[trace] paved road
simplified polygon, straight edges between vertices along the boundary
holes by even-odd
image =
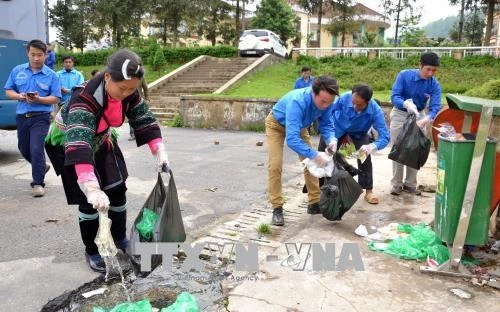
[[[50,299],[95,277],[84,261],[84,251],[77,222],[77,208],[66,204],[61,182],[52,169],[47,176],[46,197],[33,199],[30,193],[31,172],[29,164],[22,159],[17,149],[16,131],[0,131],[0,238],[0,311],[11,311],[15,308],[23,307],[22,311],[37,311]],[[163,128],[163,134],[166,138],[168,151],[178,190],[189,240],[199,237],[211,228],[257,205],[266,206],[267,172],[267,157],[266,144],[262,147],[256,146],[256,142],[265,140],[265,135],[261,133]],[[128,220],[129,228],[142,204],[157,180],[153,167],[153,159],[147,147],[136,148],[135,143],[128,141],[128,125],[120,129],[119,143],[125,156],[129,171],[128,188]],[[287,149],[284,162],[292,169],[284,172],[284,181],[289,181],[301,174],[295,153]],[[207,190],[215,187],[214,192]],[[214,141],[221,142],[217,146]]]

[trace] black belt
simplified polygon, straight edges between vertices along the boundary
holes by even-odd
[[[47,114],[50,114],[50,112],[29,112],[22,114],[18,114],[17,116],[21,117],[28,118],[34,117]]]

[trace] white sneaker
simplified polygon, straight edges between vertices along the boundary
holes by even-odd
[[[43,186],[39,185],[34,185],[32,188],[32,196],[35,197],[43,197],[45,195],[45,191]]]

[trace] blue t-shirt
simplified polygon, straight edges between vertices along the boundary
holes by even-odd
[[[37,92],[40,97],[53,96],[61,98],[61,86],[57,74],[45,65],[37,72],[34,74],[28,62],[14,67],[10,74],[4,87],[5,90],[13,90],[18,93]],[[54,106],[37,103],[29,103],[25,101],[19,101],[15,112],[18,114],[24,114],[28,112],[51,112]]]
[[[308,81],[305,81],[303,75],[296,80],[294,85],[294,89],[298,89],[312,86],[312,83],[314,79],[314,77],[312,76],[309,77]]]
[[[393,105],[399,109],[406,111],[403,104],[405,100],[412,99],[418,110],[420,111],[425,108],[427,101],[429,101],[429,117],[433,120],[441,108],[441,87],[435,76],[428,79],[421,79],[418,69],[410,69],[408,70],[404,70],[399,73],[392,88],[391,101]]]
[[[374,142],[378,150],[385,148],[389,142],[390,138],[389,132],[385,120],[384,113],[377,103],[372,99],[364,110],[359,112],[355,111],[352,102],[352,92],[348,91],[337,97],[333,105],[333,120],[335,129],[334,132],[337,139],[341,138],[344,134],[348,134],[358,140],[363,134],[364,136],[373,125],[378,134],[378,139]]]
[[[51,50],[47,52],[47,56],[45,60],[45,65],[47,65],[50,69],[55,70],[56,58],[55,52]]]
[[[274,117],[279,123],[285,127],[286,133],[286,142],[289,147],[301,156],[311,159],[315,158],[318,152],[310,147],[301,139],[301,130],[310,126],[315,120],[319,120],[319,129],[326,143],[330,143],[333,139],[333,122],[331,117],[332,113],[332,104],[327,109],[323,110],[318,109],[315,104],[312,97],[312,90],[310,87],[290,91],[285,95],[273,106],[272,113]]]
[[[80,72],[73,68],[70,72],[68,72],[64,69],[61,70],[57,72],[57,74],[60,80],[61,86],[62,87],[69,90],[78,85],[80,85],[84,83],[84,78],[82,74]],[[62,97],[61,102],[64,103],[69,100],[71,96],[71,92],[67,93],[62,94]]]

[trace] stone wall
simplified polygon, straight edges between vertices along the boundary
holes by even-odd
[[[235,130],[243,130],[264,131],[264,122],[272,107],[276,103],[276,99],[252,99],[230,98],[206,96],[181,96],[180,101],[180,114],[183,119],[184,126],[194,128],[209,128]]]
[[[265,119],[272,107],[278,99],[233,98],[209,96],[181,96],[180,101],[180,114],[183,119],[184,126],[194,128],[208,128],[238,130],[254,130],[252,131],[264,130]],[[390,103],[382,103],[381,106],[386,117],[386,121],[389,125],[389,116],[392,106]]]

